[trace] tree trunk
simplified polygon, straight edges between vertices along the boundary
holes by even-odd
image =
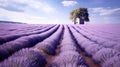
[[[74,24],[77,24],[76,19],[75,17],[73,20]]]
[[[79,22],[80,20],[80,24],[84,24],[84,19],[80,18]]]

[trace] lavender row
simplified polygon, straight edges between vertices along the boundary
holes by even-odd
[[[110,30],[115,33],[117,33],[117,31],[114,31],[117,29],[111,26],[113,25],[109,26],[111,27],[106,27],[109,25],[105,25],[104,32],[102,29],[103,26],[94,26],[96,25],[92,26],[94,25],[90,26],[89,25],[85,26],[82,27],[80,25],[79,27],[87,32],[92,34],[93,35],[94,35],[107,39],[115,41],[117,41],[119,37],[120,40],[120,37],[117,35],[110,33],[111,32],[106,33],[105,30],[105,29],[108,30],[112,28],[114,29]],[[97,28],[101,28],[101,32],[99,29]],[[118,27],[118,29],[119,29],[119,28]],[[119,32],[118,33],[119,35]],[[97,33],[97,34],[96,35],[96,33]]]
[[[83,57],[79,54],[75,45],[76,45],[74,41],[73,39],[72,41],[72,37],[67,26],[64,26],[64,33],[62,43],[60,45],[60,53],[50,65],[50,67],[89,67],[86,63],[86,62]]]
[[[99,31],[104,34],[105,33],[105,34],[108,34],[113,36],[119,36],[120,31],[119,28],[120,26],[118,24],[108,24],[108,25],[101,25],[101,26],[99,25],[99,26],[98,25],[90,26],[91,28],[95,28],[96,31]],[[102,28],[104,28],[102,29]],[[105,29],[103,30],[103,29]]]
[[[104,66],[109,67],[109,62],[110,64],[111,58],[112,58],[116,56],[119,56],[120,52],[119,54],[119,51],[115,50],[116,49],[106,48],[98,44],[96,44],[96,43],[91,41],[78,33],[78,31],[74,30],[76,29],[71,28],[71,31],[74,32],[73,34],[78,43],[85,51],[88,55],[92,57],[93,60],[97,63],[101,64],[102,67],[106,67]],[[113,64],[113,61],[112,63],[113,67],[114,65],[119,66],[118,62]]]
[[[15,34],[24,34],[29,33],[33,33],[38,31],[38,32],[43,29],[47,27],[50,27],[54,25],[45,26],[47,25],[43,26],[45,25],[41,26],[31,26],[27,25],[30,26],[26,28],[26,26],[24,29],[20,29],[19,31],[19,29],[11,32],[10,34],[12,35]]]
[[[78,28],[79,28],[86,32],[87,33],[92,34],[90,35],[96,36],[100,38],[102,38],[115,41],[114,39],[110,39],[114,36],[109,36],[109,34],[106,34],[105,35],[105,32],[103,36],[102,32],[98,31],[96,31],[96,27],[94,30],[92,27],[93,30],[90,29],[90,27],[85,26],[81,27],[83,26],[78,26]],[[96,33],[97,33],[97,34],[96,35]],[[101,35],[102,35],[102,36],[101,37]],[[106,37],[106,35],[107,35],[107,36]]]
[[[0,36],[4,36],[16,34],[23,34],[27,32],[28,33],[33,32],[33,31],[42,29],[46,27],[47,25],[38,25],[40,26],[36,25],[27,25],[29,24],[22,26],[24,25],[19,24],[19,25],[14,24],[14,26],[9,24],[8,25],[4,25],[4,28],[3,26],[2,28],[0,24],[0,28],[1,31]],[[51,26],[53,25],[48,25],[50,26]]]
[[[118,35],[118,32],[119,32],[119,25],[108,24],[107,26],[105,23],[104,25],[88,25],[84,27],[89,28],[89,30],[91,30],[91,31],[98,31],[100,34],[104,33],[104,34],[112,35],[112,36],[115,36]],[[114,35],[111,34],[114,34]],[[117,34],[115,35],[115,34]],[[114,31],[114,32],[113,31]],[[117,32],[117,33],[116,33]]]
[[[43,40],[51,35],[58,29],[59,25],[58,25],[53,28],[43,33],[39,34],[32,35],[28,36],[21,37],[13,41],[12,41],[5,43],[4,44],[0,46],[0,60],[2,60],[9,56],[15,52],[23,48],[30,47],[34,46],[35,44],[41,41],[43,41]]]
[[[22,33],[23,31],[30,32],[28,31],[33,31],[35,29],[40,28],[44,28],[40,25],[41,26],[31,25],[25,25],[21,24],[17,25],[18,24],[10,25],[12,24],[2,25],[4,24],[0,25],[0,29],[1,31],[0,36],[5,35],[3,36],[7,35],[14,34]]]
[[[0,39],[0,44],[2,44],[9,41],[16,39],[23,36],[26,36],[34,34],[39,34],[49,30],[55,26],[51,26],[49,27],[48,27],[39,31],[37,31],[29,33],[20,34],[16,34],[5,36],[1,36]]]
[[[104,48],[109,48],[114,49],[120,52],[120,45],[118,40],[118,42],[106,39],[96,36],[90,34],[84,31],[83,30],[76,27],[76,30],[81,34],[90,40],[100,45],[101,46],[106,47]],[[102,35],[101,34],[101,36],[102,36]],[[114,39],[114,38],[113,37],[113,39]]]
[[[35,48],[40,49],[38,50],[42,50],[46,53],[50,55],[55,55],[55,53],[56,55],[55,50],[59,42],[62,35],[63,30],[63,26],[61,25],[58,30],[49,37],[45,39],[45,40],[41,42],[36,44],[34,47]]]
[[[92,41],[98,44],[107,48],[112,48],[118,45],[118,42],[113,41],[101,38],[90,34],[86,32],[81,29],[78,28],[74,26],[77,31],[82,35]]]
[[[44,67],[46,63],[47,63],[45,58],[42,52],[36,50],[31,48],[30,49],[26,48],[27,49],[23,49],[17,52],[7,59],[0,63],[0,67]]]
[[[26,36],[30,34],[33,34],[25,31],[25,33],[20,33],[19,31],[15,31],[15,32],[12,33],[14,34],[5,35],[7,36],[3,35],[5,36],[0,36],[0,42],[3,43],[8,41],[11,40],[15,39],[23,35],[27,35]],[[4,32],[2,33],[9,33],[9,31],[7,32],[8,31]],[[30,25],[25,25],[28,26]],[[20,24],[20,26],[21,26],[21,25]],[[2,29],[2,31],[3,31],[3,30]],[[33,33],[34,33],[34,32],[33,31]]]
[[[55,47],[57,45],[56,41],[57,43],[60,39],[61,34],[62,35],[63,26],[61,25],[57,31],[49,37],[42,42],[37,44],[37,45],[32,48],[28,49],[23,49],[18,52],[17,52],[8,58],[8,59],[1,63],[1,66],[7,67],[11,66],[9,67],[13,66],[22,67],[27,67],[25,66],[30,67],[40,67],[38,66],[43,67],[46,63],[46,61],[44,57],[43,58],[44,54],[41,50],[43,49],[38,49],[43,47],[41,46],[48,45],[50,47]],[[10,63],[8,64],[6,66],[6,63]],[[42,44],[42,43],[46,43],[47,44]],[[39,54],[36,54],[38,53],[39,51]],[[16,62],[14,62],[15,60]],[[37,50],[37,53],[36,52]],[[39,56],[40,55],[42,56]],[[26,58],[23,58],[24,57]],[[19,60],[20,59],[22,60]],[[17,66],[16,64],[17,63]]]
[[[64,32],[63,39],[60,45],[60,52],[71,51],[77,51],[76,45],[73,39],[72,38],[72,37],[67,26],[68,25],[64,25]]]
[[[42,24],[40,25],[41,24],[37,25],[33,24],[35,25],[31,24],[0,24],[0,30],[9,31],[18,31],[16,30],[20,31],[29,30],[33,30],[38,28],[42,28],[48,26],[50,25],[43,25]]]
[[[85,37],[82,38],[87,38],[87,40],[92,42],[94,44],[94,43],[99,45],[101,47],[109,48],[114,49],[118,51],[120,51],[119,49],[120,47],[119,48],[120,45],[118,43],[111,41],[103,39],[98,37],[92,36],[87,33],[80,30],[76,28],[75,28],[78,32],[80,34]],[[94,46],[94,47],[95,47],[96,46]]]

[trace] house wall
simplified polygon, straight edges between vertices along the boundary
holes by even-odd
[[[80,19],[78,18],[76,18],[76,22],[78,23],[75,24],[80,24]]]

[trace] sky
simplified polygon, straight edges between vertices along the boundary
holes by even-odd
[[[70,19],[70,12],[75,9],[81,7],[89,8],[88,9],[89,14],[90,22],[86,22],[86,24],[120,24],[120,0],[0,0],[0,21],[8,21],[21,22],[31,24],[73,24],[73,23]]]

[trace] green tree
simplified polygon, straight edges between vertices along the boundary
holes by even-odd
[[[84,24],[84,21],[88,22],[89,20],[89,16],[87,8],[78,8],[74,10],[70,13],[70,18],[74,23],[75,25],[77,23],[76,20],[78,17],[79,19],[80,24]]]

